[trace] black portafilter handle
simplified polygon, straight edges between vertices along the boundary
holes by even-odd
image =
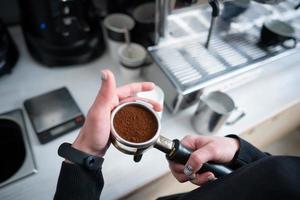
[[[179,140],[178,139],[174,139],[176,140],[173,140],[174,144],[174,148],[172,152],[169,154],[167,154],[167,159],[183,164],[186,164],[190,156],[193,151],[190,149],[181,144]],[[232,170],[228,168],[223,165],[212,163],[204,163],[198,173],[203,173],[208,171],[212,172],[215,176],[217,178],[222,177],[232,172]]]

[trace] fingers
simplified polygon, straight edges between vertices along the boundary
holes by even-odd
[[[120,100],[124,100],[123,99],[131,96],[135,96],[136,94],[136,93],[144,91],[150,91],[155,88],[155,84],[151,82],[143,82],[141,83],[133,83],[122,86],[117,89],[117,95]]]
[[[183,173],[184,167],[184,165],[176,163],[172,161],[168,161],[169,163],[169,167],[173,175],[178,181],[182,183],[188,181],[189,179],[190,178]]]
[[[169,168],[170,168],[173,175],[178,181],[182,183],[188,181],[192,182],[192,183],[200,186],[210,181],[216,180],[216,179],[213,173],[209,172],[201,173],[202,174],[194,173],[187,176],[184,172],[184,165],[169,161]]]
[[[213,155],[210,151],[210,148],[208,148],[208,145],[205,146],[193,152],[190,157],[186,164],[184,169],[184,173],[188,176],[191,174],[196,173],[199,171],[203,164],[211,160],[213,160]]]
[[[183,183],[189,181],[194,184],[200,186],[212,181],[216,180],[215,176],[211,172],[207,172],[200,174],[193,174],[189,176],[187,176],[183,173],[179,173],[172,171],[171,171],[174,177],[181,183]]]
[[[203,164],[213,159],[215,154],[215,151],[210,143],[211,139],[211,137],[203,136],[194,136],[191,135],[184,137],[181,141],[182,144],[187,147],[193,150],[195,150],[191,155],[185,166],[184,172],[187,175],[193,174],[199,171]]]
[[[200,186],[206,183],[211,181],[216,180],[216,179],[213,173],[209,172],[204,172],[206,173],[199,174],[195,174],[195,178],[189,181],[192,182],[192,183]]]
[[[174,177],[181,183],[182,183],[186,182],[190,180],[189,177],[182,173],[178,173],[173,171],[171,171]]]
[[[194,178],[197,179],[194,183],[202,183],[205,181],[207,181],[207,177],[210,176],[214,177],[212,173],[204,172],[206,173],[198,174],[197,173],[201,168],[203,164],[209,161],[213,160],[216,154],[216,148],[211,144],[212,138],[213,137],[201,136],[191,136],[191,135],[183,138],[181,142],[183,145],[194,150],[195,150],[191,155],[185,166],[183,171],[186,176],[190,177],[195,174],[196,174],[198,175]]]
[[[116,88],[116,83],[115,78],[112,72],[111,71],[106,69],[101,71],[101,75],[102,83],[101,88],[98,93],[95,101],[93,105],[96,109],[108,107],[109,108],[111,108],[111,104],[115,96]]]
[[[181,141],[182,144],[187,147],[194,150],[198,149],[207,144],[211,141],[211,138],[207,136],[193,135],[188,135],[184,137]]]
[[[175,172],[178,173],[182,173],[183,175],[184,165],[171,161],[169,161],[169,168],[172,169],[170,170]]]
[[[149,99],[138,97],[131,97],[123,99],[120,103],[130,102],[135,101],[142,101],[148,103],[152,105],[154,110],[157,112],[163,111],[162,110],[162,106],[159,102]]]

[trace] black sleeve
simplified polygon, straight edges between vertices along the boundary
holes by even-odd
[[[64,162],[62,164],[60,173],[54,198],[54,200],[99,200],[100,196],[104,183],[101,168],[97,171],[90,171],[83,168],[78,165]]]
[[[236,135],[228,135],[225,137],[229,137],[237,139],[239,141],[240,147],[238,151],[236,153],[233,159],[227,166],[233,169],[237,169],[245,165],[253,162],[270,155],[271,154],[265,153],[263,152],[258,149],[246,141],[242,139]]]

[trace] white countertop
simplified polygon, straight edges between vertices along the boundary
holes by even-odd
[[[63,86],[68,88],[81,109],[86,114],[101,84],[100,69],[109,68],[115,73],[118,83],[123,82],[118,75],[118,69],[106,54],[91,63],[68,68],[49,68],[42,66],[33,60],[27,51],[20,28],[16,27],[11,29],[21,55],[17,65],[13,70],[12,74],[0,77],[0,113],[18,108],[23,108],[23,103],[25,99],[38,95]],[[282,110],[300,101],[300,91],[298,87],[300,83],[300,52],[268,64],[263,67],[257,78],[246,84],[227,91],[233,98],[237,105],[243,108],[246,112],[246,116],[234,126],[225,126],[219,131],[218,135],[233,133],[238,134],[252,127]],[[25,200],[49,200],[53,198],[62,159],[57,156],[57,148],[64,141],[72,142],[76,137],[79,130],[74,131],[44,145],[40,145],[24,109],[23,109],[33,151],[38,167],[38,173],[0,189],[0,200],[20,199]],[[147,152],[140,163],[134,163],[133,158],[118,151],[112,146],[106,154],[103,169],[105,184],[101,198],[107,200],[116,199],[159,177],[169,171],[164,155],[157,150],[152,149]],[[181,138],[188,134],[194,134],[190,121],[192,115],[197,107],[193,106],[175,115],[170,115],[167,110],[163,113],[162,128],[162,135],[172,138]]]

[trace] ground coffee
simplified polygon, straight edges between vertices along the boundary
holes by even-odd
[[[149,111],[145,108],[141,106],[137,105],[127,105],[119,110],[115,115],[113,121],[114,127],[117,133],[124,139],[131,142],[138,143],[144,142],[149,140],[154,136],[157,131],[158,127],[158,123],[156,117]]]

